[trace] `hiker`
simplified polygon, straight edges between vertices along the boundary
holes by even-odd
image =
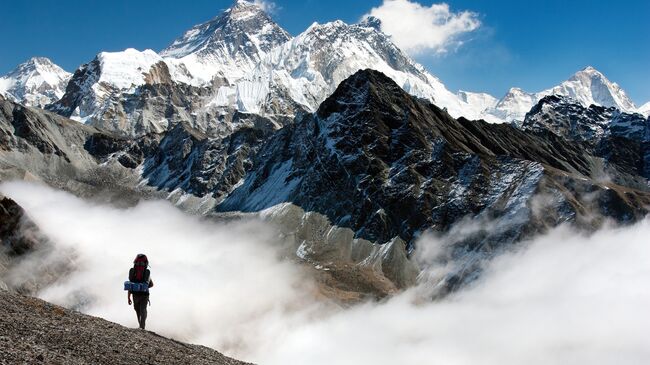
[[[125,290],[128,290],[128,303],[129,305],[133,304],[137,317],[140,329],[145,329],[145,324],[147,316],[147,305],[149,302],[149,288],[153,287],[154,284],[150,276],[150,271],[148,268],[148,260],[146,255],[142,254],[138,254],[134,261],[134,266],[129,271],[129,281],[125,283]],[[133,295],[133,302],[131,299],[131,295]]]

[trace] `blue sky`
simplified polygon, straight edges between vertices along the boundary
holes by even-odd
[[[650,100],[650,29],[648,23],[650,0],[599,1],[595,0],[543,0],[538,2],[506,0],[448,0],[452,12],[471,11],[481,24],[478,28],[461,36],[462,46],[454,45],[442,54],[431,49],[418,52],[414,57],[445,83],[450,90],[486,91],[500,98],[512,85],[530,91],[538,91],[555,85],[586,65],[592,65],[623,87],[638,105]],[[208,20],[230,5],[232,1],[206,0],[179,1],[173,0],[58,0],[9,1],[2,5],[3,14],[0,29],[4,42],[0,56],[0,75],[8,72],[19,63],[32,56],[46,56],[69,71],[90,60],[100,51],[115,51],[129,48],[160,50],[193,25]],[[382,6],[382,1],[316,0],[288,1],[277,0],[273,18],[294,36],[316,21],[323,22],[339,19],[348,22],[355,22],[374,7]],[[421,0],[423,6],[430,6],[434,2]]]

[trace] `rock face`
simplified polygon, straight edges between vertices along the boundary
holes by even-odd
[[[523,121],[518,124],[523,130],[548,130],[569,140],[585,142],[593,145],[608,137],[618,137],[641,141],[650,141],[650,124],[647,118],[640,114],[632,113],[625,113],[614,107],[606,107],[593,104],[587,107],[571,98],[558,95],[551,95],[543,98],[532,108]]]
[[[237,112],[234,117],[235,123],[243,125],[234,132],[223,138],[210,138],[205,134],[182,123],[178,124],[165,134],[156,152],[144,161],[142,176],[149,185],[170,191],[177,189],[190,194],[201,197],[211,195],[216,198],[220,198],[228,194],[235,185],[245,176],[252,164],[251,160],[265,139],[272,135],[276,128],[272,121],[255,115],[244,115]]]
[[[247,364],[225,356],[214,350],[201,346],[186,344],[160,336],[152,332],[129,328],[98,318],[82,314],[38,299],[0,290],[0,339],[3,349],[0,353],[0,363],[13,364],[17,363],[76,364],[134,364],[138,363],[173,364],[201,364],[242,365]]]
[[[6,254],[10,256],[19,256],[39,246],[42,242],[41,237],[36,226],[27,218],[23,209],[15,202],[9,198],[0,195],[0,240],[1,254]]]
[[[61,68],[45,57],[34,57],[19,65],[7,75],[0,77],[0,94],[2,94],[8,99],[25,105],[43,108],[47,105],[60,99],[63,95],[67,84],[72,75]]]
[[[218,111],[211,109],[207,105],[213,92],[208,88],[191,85],[185,69],[166,62],[152,50],[141,52],[131,49],[120,52],[103,52],[92,61],[76,70],[68,85],[62,98],[46,108],[61,115],[101,129],[125,136],[139,136],[149,133],[161,133],[171,126],[181,121],[186,121],[205,131],[209,128],[218,128],[220,118]]]

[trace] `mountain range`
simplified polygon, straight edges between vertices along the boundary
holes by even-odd
[[[420,237],[428,232],[449,232],[460,225],[472,226],[451,239],[443,263],[451,272],[440,280],[440,288],[451,289],[476,278],[484,261],[530,237],[567,222],[589,232],[611,221],[626,224],[644,218],[650,205],[650,118],[638,112],[647,112],[647,105],[637,109],[620,87],[589,66],[556,87],[535,94],[514,88],[499,100],[485,93],[451,92],[435,77],[406,55],[381,30],[381,23],[371,16],[352,26],[340,21],[313,25],[293,38],[256,5],[241,0],[216,18],[193,27],[160,53],[130,49],[120,52],[103,52],[70,75],[43,59],[34,59],[2,79],[5,90],[0,98],[0,180],[21,179],[38,180],[87,198],[130,207],[141,199],[164,198],[186,211],[215,218],[256,215],[277,223],[298,257],[328,272],[336,288],[381,297],[417,282],[420,268],[409,258]]]
[[[568,96],[587,108],[592,104],[616,108],[622,112],[648,114],[648,103],[638,109],[621,88],[592,67],[586,67],[559,85],[541,92],[531,93],[513,87],[500,100],[488,94],[463,91],[453,93],[439,80],[401,51],[381,29],[381,22],[373,16],[351,25],[338,21],[322,24],[315,23],[299,35],[292,37],[255,4],[240,0],[216,18],[192,28],[159,53],[150,50],[140,51],[131,48],[121,52],[103,52],[75,71],[73,77],[45,58],[35,58],[21,65],[0,80],[0,92],[10,99],[32,106],[45,107],[62,115],[92,125],[130,135],[165,130],[180,120],[190,121],[193,127],[209,134],[229,132],[237,128],[229,119],[234,112],[257,114],[274,120],[279,128],[284,117],[292,117],[304,111],[312,113],[340,82],[360,69],[371,68],[385,73],[412,95],[424,98],[448,111],[452,116],[486,120],[493,123],[521,121],[534,105],[546,95]]]

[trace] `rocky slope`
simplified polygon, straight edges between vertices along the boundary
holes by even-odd
[[[34,57],[19,65],[5,76],[0,77],[0,95],[4,95],[7,99],[28,105],[42,108],[46,105],[56,101],[63,96],[66,86],[72,75],[64,70],[47,58],[43,57]]]
[[[26,107],[6,100],[0,100],[0,181],[17,180],[41,181],[55,187],[70,191],[80,196],[121,205],[130,205],[144,197],[150,197],[156,194],[155,188],[137,188],[141,176],[135,169],[157,146],[161,136],[153,134],[134,139],[128,139],[94,128],[37,108]]]
[[[28,278],[22,278],[20,284],[15,283],[13,278],[9,274],[13,266],[18,263],[20,257],[28,253],[32,253],[47,246],[49,242],[45,236],[41,234],[38,228],[26,215],[24,211],[15,201],[0,194],[0,290],[6,290],[11,287],[20,290],[29,291],[36,283]],[[51,282],[51,276],[47,275],[46,270],[39,270],[40,272],[34,274],[40,275],[43,283]]]
[[[201,346],[186,344],[160,336],[152,332],[129,328],[98,318],[86,315],[33,298],[24,296],[0,289],[0,343],[3,349],[0,353],[0,363],[7,364],[27,363],[66,364],[214,364],[232,365],[247,364],[225,356],[214,350]]]

